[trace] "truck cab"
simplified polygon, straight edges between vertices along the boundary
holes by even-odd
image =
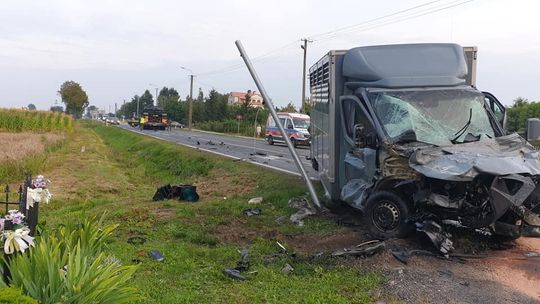
[[[476,69],[476,48],[464,48],[455,44],[404,44],[352,48],[347,51],[331,51],[310,69],[311,98],[313,102],[311,113],[312,166],[317,170],[329,201],[344,202],[364,212],[364,217],[372,235],[379,238],[403,237],[412,232],[419,223],[428,219],[438,222],[451,220],[473,229],[489,229],[492,233],[514,238],[521,235],[540,236],[540,165],[537,151],[517,134],[505,134],[505,108],[492,94],[479,91],[474,85]]]
[[[308,130],[310,123],[310,117],[311,116],[299,113],[294,113],[278,112],[277,114],[282,124],[285,128],[287,135],[294,147],[301,146],[301,145],[308,146],[310,145],[310,134]],[[265,131],[265,139],[269,145],[273,145],[275,143],[285,143],[283,136],[276,124],[273,118],[269,114]]]

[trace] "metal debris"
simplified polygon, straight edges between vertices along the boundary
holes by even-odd
[[[262,209],[260,208],[250,208],[243,210],[243,212],[246,215],[251,217],[252,216],[260,215],[262,213]]]
[[[299,226],[303,226],[303,219],[311,215],[316,214],[316,210],[310,205],[306,198],[302,197],[298,197],[292,198],[288,201],[288,206],[295,209],[298,209],[298,211],[290,216],[290,221]]]
[[[382,251],[386,248],[386,244],[382,241],[374,240],[376,241],[372,241],[366,242],[351,248],[345,248],[341,250],[338,250],[332,253],[332,256],[344,256],[348,255],[355,256],[362,256],[364,257],[371,256]]]
[[[291,265],[287,263],[281,270],[282,273],[287,274],[291,273],[294,269]]]
[[[417,231],[420,231],[425,233],[434,245],[442,254],[447,255],[454,249],[452,241],[448,238],[452,236],[448,233],[444,232],[442,226],[432,220],[424,220],[424,221],[416,223],[416,227]]]

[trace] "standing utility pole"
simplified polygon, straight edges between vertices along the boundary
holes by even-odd
[[[190,72],[190,92],[188,104],[188,128],[191,132],[192,128],[192,124],[193,104],[193,79],[195,76],[194,74],[193,76],[193,71],[190,69],[182,66],[179,68],[186,70]]]
[[[313,42],[313,40],[306,38],[305,38],[300,40],[304,42],[304,44],[300,46],[303,50],[303,68],[302,87],[302,92],[301,111],[299,112],[303,113],[305,108],[304,106],[305,98],[306,77],[306,66],[307,48],[307,44]]]
[[[193,79],[194,75],[192,73],[190,76],[190,98],[188,108],[188,128],[191,132],[192,128],[192,123],[193,105]]]
[[[156,98],[156,105],[154,106],[158,106],[158,87],[156,87],[156,96],[155,94]]]

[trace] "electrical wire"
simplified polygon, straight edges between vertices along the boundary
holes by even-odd
[[[466,4],[476,0],[455,0],[438,6],[423,10],[415,12],[402,16],[400,16],[374,24],[366,24],[365,26],[358,28],[345,30],[341,33],[337,32],[333,32],[332,36],[323,37],[316,40],[317,41],[327,40],[336,38],[347,33],[356,32],[360,32],[376,28],[401,22],[406,21],[420,17],[438,12]]]

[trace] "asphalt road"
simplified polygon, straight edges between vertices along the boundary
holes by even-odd
[[[166,131],[142,130],[125,125],[120,125],[121,128],[146,135],[204,151],[217,154],[235,159],[239,159],[265,167],[296,175],[300,174],[286,145],[279,144],[269,145],[264,141],[241,137],[211,133],[200,131],[189,131],[185,129]],[[311,179],[317,180],[317,172],[312,169],[310,160],[306,159],[310,154],[309,147],[298,147],[296,150],[303,164]]]

